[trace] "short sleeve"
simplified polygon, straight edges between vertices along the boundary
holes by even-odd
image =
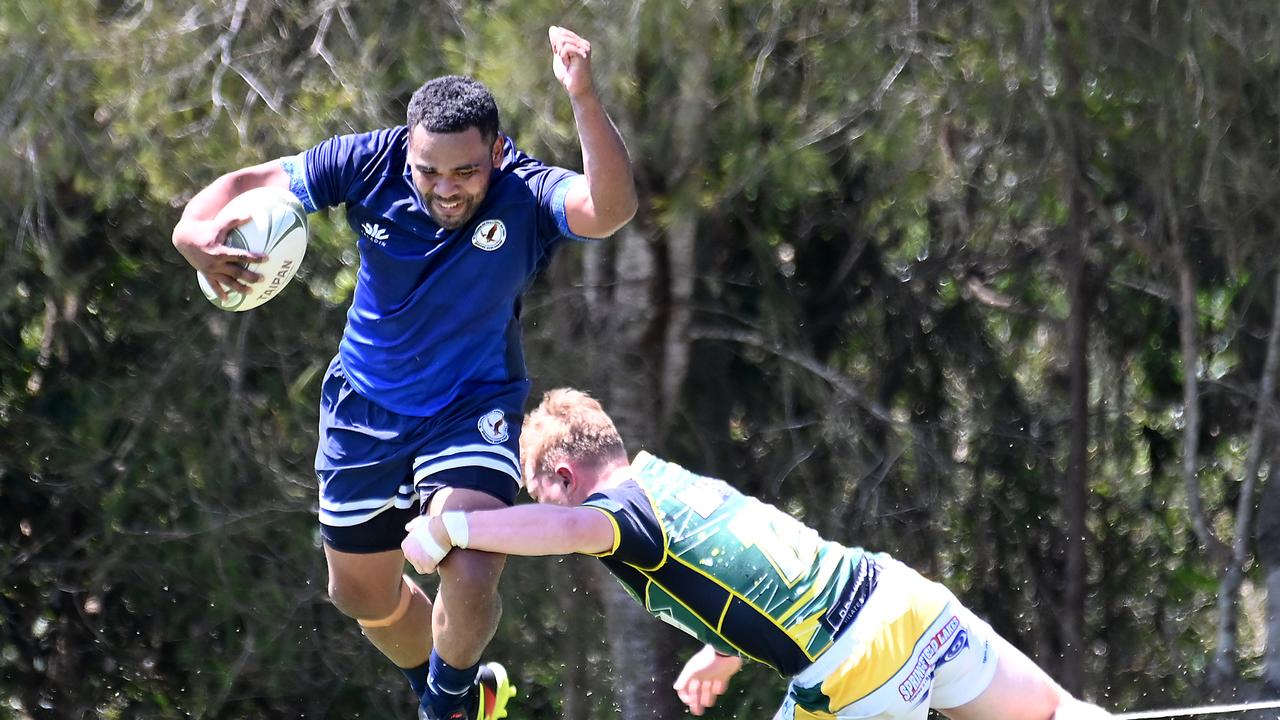
[[[569,226],[566,211],[566,200],[569,190],[575,182],[585,182],[585,176],[564,168],[548,165],[516,148],[509,137],[505,139],[502,168],[520,178],[538,201],[538,232],[545,245],[550,245],[561,239],[588,242],[593,239],[574,234]]]
[[[404,142],[404,133],[394,128],[365,133],[337,136],[324,141],[303,153],[303,171],[299,184],[305,185],[307,199],[303,199],[304,207],[310,199],[309,212],[359,199],[361,190],[377,177],[381,165],[393,151],[396,142]],[[291,172],[291,188],[296,184]]]
[[[619,486],[590,496],[582,505],[602,512],[612,521],[615,531],[614,545],[611,551],[597,554],[598,557],[606,557],[645,569],[655,568],[661,565],[665,557],[665,536],[647,496],[635,482],[628,482]]]
[[[306,213],[314,213],[319,209],[309,189],[306,178],[305,152],[297,155],[280,158],[280,163],[289,179],[289,189],[302,204]]]

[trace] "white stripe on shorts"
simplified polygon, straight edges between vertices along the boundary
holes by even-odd
[[[368,521],[390,508],[409,509],[417,499],[412,495],[397,495],[384,500],[371,499],[347,503],[326,503],[322,500],[319,515],[320,522],[325,525],[336,527],[348,527],[358,525]],[[325,506],[336,506],[331,509]]]
[[[412,498],[412,487],[407,483],[399,486],[397,494],[388,498],[375,498],[342,503],[330,501],[322,497],[320,501],[321,510],[326,510],[332,513],[346,513],[371,509],[384,509],[389,502],[397,498]]]
[[[518,471],[509,463],[504,460],[490,457],[476,456],[468,456],[449,460],[443,460],[436,462],[423,464],[415,471],[414,478],[415,483],[441,471],[462,467],[481,467],[488,468],[502,472],[508,475],[519,485],[520,477]]]
[[[414,460],[415,471],[425,464],[440,458],[466,453],[481,453],[498,455],[508,460],[517,470],[517,481],[520,464],[515,454],[503,446],[497,445],[490,445],[473,444],[469,445],[451,447],[441,452],[428,455],[420,456]],[[415,472],[415,480],[418,477]]]

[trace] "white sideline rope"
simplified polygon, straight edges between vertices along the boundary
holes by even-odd
[[[1117,720],[1153,720],[1161,718],[1172,718],[1260,710],[1280,708],[1280,700],[1266,701],[1228,705],[1204,706],[1188,708],[1133,712],[1115,714],[1111,716]]]

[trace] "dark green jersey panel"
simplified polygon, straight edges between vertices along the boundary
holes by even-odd
[[[619,526],[618,548],[602,560],[649,612],[725,652],[743,654],[792,675],[810,664],[848,623],[874,587],[874,567],[863,550],[823,540],[815,531],[778,509],[743,494],[721,480],[705,477],[642,452],[631,465],[632,478],[619,486],[591,496],[586,503],[608,513]]]

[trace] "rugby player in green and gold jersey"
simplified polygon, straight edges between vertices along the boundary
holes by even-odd
[[[596,400],[577,390],[551,390],[525,421],[520,447],[525,487],[539,504],[420,518],[411,523],[402,550],[418,571],[430,573],[452,547],[529,556],[580,553],[598,556],[647,611],[707,643],[687,662],[675,686],[678,694],[696,716],[713,704],[746,658],[763,662],[791,679],[790,690],[774,719],[885,718],[923,720],[931,707],[956,720],[1109,717],[1103,710],[1074,699],[1037,666],[962,605],[951,592],[886,555],[828,541],[792,517],[715,479],[703,477],[642,451],[630,462],[615,426]]]

